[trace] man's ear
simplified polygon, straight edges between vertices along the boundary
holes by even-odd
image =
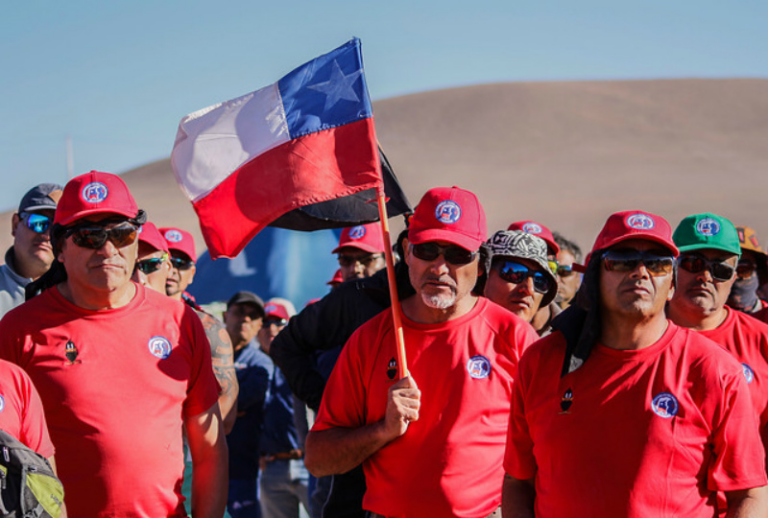
[[[190,269],[190,275],[189,282],[190,286],[193,282],[196,271],[196,265],[193,264]]]
[[[410,266],[410,244],[408,238],[404,238],[402,242],[403,250],[403,260],[405,261],[406,265]]]
[[[16,234],[16,229],[18,225],[20,222],[20,217],[18,213],[14,213],[12,217],[12,225],[11,234],[14,238]]]

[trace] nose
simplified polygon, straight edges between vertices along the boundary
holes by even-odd
[[[118,251],[117,247],[114,245],[110,239],[107,239],[103,245],[96,251],[99,253],[107,257],[114,256]]]
[[[643,279],[647,279],[651,277],[644,263],[643,262],[639,262],[635,269],[632,273],[631,276],[637,277]]]
[[[534,290],[534,286],[533,277],[527,276],[524,281],[518,284],[518,290],[528,295],[532,294]]]

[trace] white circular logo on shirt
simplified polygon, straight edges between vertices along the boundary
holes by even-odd
[[[701,235],[706,236],[714,236],[719,233],[721,228],[719,223],[715,219],[709,218],[705,218],[696,223],[696,232]]]
[[[640,213],[632,215],[627,218],[626,223],[631,228],[639,230],[649,230],[655,228],[655,222],[649,215]]]
[[[165,232],[164,236],[167,241],[175,243],[182,241],[183,237],[183,235],[177,230],[169,230]]]
[[[543,231],[541,227],[537,224],[532,222],[530,222],[523,225],[522,228],[523,231],[530,234],[539,234]]]
[[[467,363],[467,369],[471,377],[475,379],[481,379],[486,378],[489,376],[491,369],[491,363],[485,356],[477,355],[469,359]]]
[[[149,340],[148,345],[149,350],[152,355],[160,359],[165,359],[169,357],[171,353],[172,347],[169,341],[165,337],[159,336],[154,336]]]
[[[1,394],[0,397],[0,412],[2,412],[4,410],[5,404],[4,398]]]
[[[445,200],[438,204],[435,211],[435,216],[440,223],[451,224],[458,222],[461,216],[461,207],[455,202],[451,200]]]
[[[81,194],[83,200],[89,203],[99,203],[104,201],[107,197],[109,191],[105,184],[98,182],[91,182],[82,189]]]
[[[360,239],[364,237],[366,233],[366,229],[365,227],[360,225],[361,226],[356,226],[351,228],[349,232],[349,238],[355,240]]]
[[[666,419],[672,418],[678,413],[679,407],[677,399],[671,394],[667,392],[661,392],[654,397],[652,403],[652,410],[659,416]]]
[[[755,378],[754,372],[751,367],[747,364],[746,363],[742,363],[742,367],[744,376],[748,384],[752,383],[754,380],[754,376]]]

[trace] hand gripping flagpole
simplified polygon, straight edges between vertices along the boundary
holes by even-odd
[[[398,379],[405,378],[408,374],[406,359],[404,337],[401,316],[401,307],[397,290],[393,253],[391,244],[390,235],[386,205],[386,196],[384,190],[383,180],[382,183],[377,189],[377,194],[379,214],[382,229],[382,233],[385,250],[385,256],[394,329],[395,335]]]

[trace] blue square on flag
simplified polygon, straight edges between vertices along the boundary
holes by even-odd
[[[280,80],[278,85],[284,108],[289,132],[292,138],[339,126],[372,116],[372,110],[364,75],[359,40],[354,39],[346,44],[295,69]]]

